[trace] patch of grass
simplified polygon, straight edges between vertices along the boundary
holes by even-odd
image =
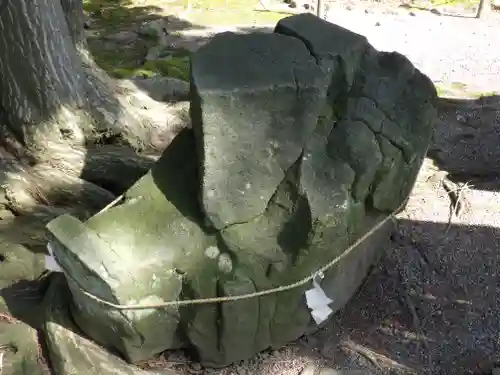
[[[245,0],[189,0],[191,5],[192,10],[186,15],[192,23],[208,26],[225,25],[240,25],[244,24],[263,25],[274,24],[284,17],[289,16],[289,14],[258,10],[259,6],[259,1],[255,0],[251,1]]]
[[[470,98],[478,99],[482,97],[500,96],[500,92],[490,91],[492,92],[469,92],[469,95],[472,97]]]
[[[144,41],[139,41],[127,48],[108,50],[104,48],[102,42],[98,41],[94,43],[90,42],[89,47],[98,65],[105,70],[112,76],[116,78],[127,78],[135,76],[149,77],[159,75],[177,78],[185,81],[189,81],[190,67],[189,52],[181,49],[169,51],[163,55],[163,59],[159,60],[143,62],[144,57],[148,50],[152,45]]]

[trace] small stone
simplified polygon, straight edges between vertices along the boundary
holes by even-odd
[[[157,20],[149,21],[143,23],[139,28],[138,33],[141,37],[148,38],[153,38],[157,39],[162,46],[168,33],[167,30],[167,25],[165,21],[161,19]]]
[[[205,255],[211,259],[216,259],[220,254],[220,253],[219,249],[215,246],[209,246],[205,251]]]
[[[381,26],[381,23],[377,21],[375,24],[375,26]]]
[[[300,375],[319,375],[319,368],[314,364],[308,364],[300,373]]]
[[[409,15],[412,16],[416,16],[416,13],[412,12],[409,12]]]

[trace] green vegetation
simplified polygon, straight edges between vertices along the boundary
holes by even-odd
[[[142,76],[147,77],[158,74],[185,80],[189,80],[189,54],[185,51],[168,51],[167,56],[160,56],[160,60],[144,62],[144,58],[150,48],[158,44],[158,38],[154,33],[150,35],[143,33],[126,45],[119,45],[115,42],[105,40],[107,36],[123,31],[135,31],[144,21],[162,18],[168,15],[172,17],[177,28],[184,28],[221,25],[266,25],[273,24],[287,15],[279,13],[255,11],[258,1],[237,0],[149,0],[145,5],[136,0],[83,0],[85,12],[90,16],[92,21],[91,34],[88,39],[89,47],[95,58],[97,63],[111,75],[117,78],[124,78],[134,76]]]
[[[500,95],[500,92],[494,92],[496,91],[488,92],[483,92],[475,90],[466,84],[459,82],[452,82],[448,83],[442,82],[435,82],[435,86],[439,97],[448,98],[464,98],[477,99],[481,97],[484,97],[496,95]]]
[[[133,0],[83,0],[83,6],[88,15],[92,17],[93,22],[93,26],[104,31],[118,31],[123,28],[129,28],[135,24],[154,15],[161,16],[163,9],[154,5],[140,6],[135,4]],[[153,0],[150,4],[154,4]]]

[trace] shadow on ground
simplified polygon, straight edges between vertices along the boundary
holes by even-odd
[[[145,21],[159,19],[167,16],[164,8],[156,5],[148,5],[138,6],[136,2],[129,0],[84,0],[84,9],[90,19],[90,26],[98,29],[111,31],[122,28],[133,26]],[[169,31],[174,31],[183,30],[189,28],[196,28],[189,22],[183,21],[176,17],[169,18]],[[187,2],[183,0],[169,2],[169,8],[173,13],[177,10],[184,9]]]
[[[446,223],[400,220],[392,237],[391,248],[380,264],[367,279],[359,292],[325,329],[308,338],[304,343],[307,350],[314,352],[329,365],[370,370],[370,374],[382,374],[384,370],[396,374],[416,373],[439,374],[485,374],[500,358],[500,344],[498,340],[500,329],[500,291],[498,284],[500,229],[496,227],[456,225],[448,227]]]

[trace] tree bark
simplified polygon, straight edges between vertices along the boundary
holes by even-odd
[[[10,130],[28,147],[32,148],[32,152],[42,154],[49,145],[63,143],[73,146],[83,146],[85,139],[83,133],[90,123],[82,115],[80,110],[85,104],[84,75],[76,52],[71,42],[71,37],[61,4],[56,1],[46,0],[19,0],[11,1],[0,17],[0,104],[5,112]]]
[[[7,4],[0,16],[0,153],[9,153],[9,158],[3,158],[1,178],[12,211],[21,214],[43,211],[50,216],[60,214],[60,207],[79,206],[83,217],[91,214],[119,194],[150,168],[155,159],[142,157],[137,152],[159,153],[172,137],[164,136],[188,125],[186,103],[174,106],[156,102],[140,91],[130,82],[118,82],[107,76],[95,63],[86,47],[82,0],[7,0]]]
[[[84,47],[86,44],[84,29],[84,21],[83,4],[82,0],[61,0],[61,4],[64,12],[67,24],[69,28],[70,34],[73,40],[74,45],[80,48]]]

